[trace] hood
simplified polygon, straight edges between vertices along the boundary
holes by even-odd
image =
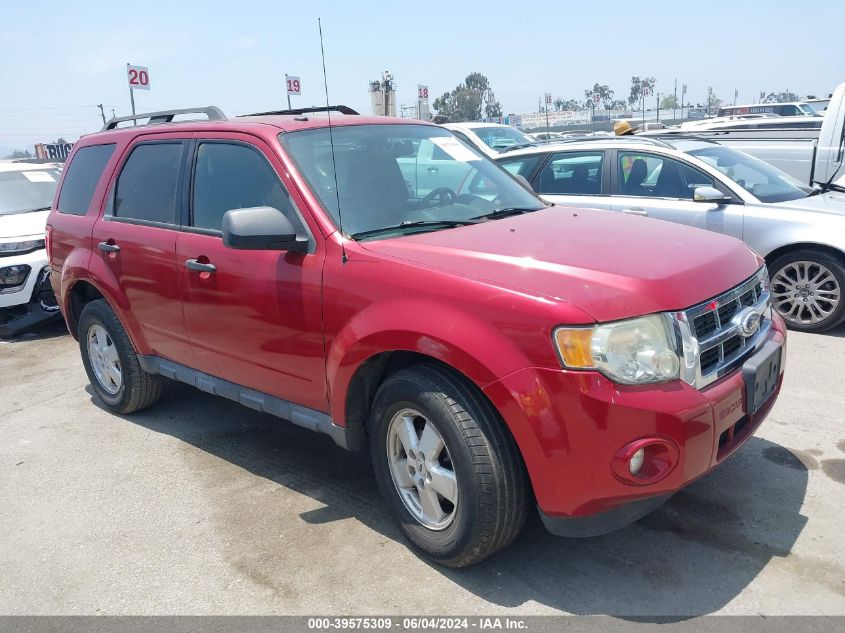
[[[811,211],[842,216],[845,216],[845,193],[836,191],[832,191],[827,193],[807,197],[796,200],[774,203],[765,206],[774,206],[788,209],[790,208],[805,211]]]
[[[43,239],[46,229],[46,224],[49,211],[38,211],[40,212],[21,213],[9,215],[0,215],[0,241],[11,241],[12,238],[31,237],[34,239]]]
[[[710,298],[738,284],[755,273],[763,262],[743,242],[727,236],[663,221],[598,210],[552,207],[545,210],[469,226],[385,240],[363,242],[361,246],[370,251],[525,292],[571,303],[602,322],[663,311],[687,308]]]

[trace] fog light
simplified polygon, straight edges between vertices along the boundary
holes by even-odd
[[[641,486],[653,484],[664,478],[672,471],[679,461],[680,453],[678,447],[672,439],[664,436],[650,436],[635,440],[625,445],[616,453],[611,462],[611,469],[616,478],[626,484]]]
[[[632,455],[629,461],[629,470],[632,475],[637,475],[641,468],[642,467],[645,455],[645,448],[641,448]]]

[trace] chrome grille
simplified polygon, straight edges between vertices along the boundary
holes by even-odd
[[[764,266],[752,277],[737,286],[714,298],[675,314],[683,350],[681,377],[687,382],[699,388],[706,386],[732,370],[756,349],[771,327],[771,312],[767,273]],[[760,316],[760,324],[750,336],[743,336],[741,325],[735,318],[746,308],[751,308]]]

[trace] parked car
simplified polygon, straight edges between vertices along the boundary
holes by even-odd
[[[681,124],[679,132],[664,130],[665,135],[694,133],[751,155],[773,165],[807,186],[821,185],[838,180],[841,187],[845,185],[845,175],[842,171],[845,118],[845,84],[840,84],[831,96],[823,116],[762,116],[749,120],[734,119],[725,117]]]
[[[403,534],[425,555],[446,566],[469,565],[506,546],[517,536],[534,502],[550,532],[567,536],[600,534],[630,523],[721,463],[750,437],[772,407],[782,382],[785,325],[771,308],[764,261],[737,239],[672,224],[593,211],[552,209],[484,155],[435,124],[380,117],[310,116],[310,109],[228,120],[214,107],[205,122],[173,123],[174,111],[111,120],[103,132],[84,137],[73,148],[48,225],[53,284],[95,394],[108,410],[129,414],[156,403],[166,376],[321,432],[350,450],[369,450],[380,492]],[[421,190],[399,163],[434,144],[465,172],[457,187],[445,171],[436,171]],[[146,117],[151,123],[119,129],[119,123]]]
[[[52,320],[60,319],[60,312],[50,285],[45,244],[45,227],[49,209],[59,180],[60,165],[53,163],[37,164],[13,161],[0,161],[0,338],[12,337]]]
[[[764,103],[745,105],[737,105],[720,107],[717,114],[719,117],[735,115],[756,114],[765,114],[779,116],[818,116],[817,112],[809,103],[801,102],[786,102],[784,103]]]
[[[671,221],[730,235],[743,240],[765,258],[772,276],[773,305],[792,328],[820,333],[845,321],[845,305],[842,294],[845,283],[845,192],[833,189],[825,192],[809,189],[765,162],[715,142],[694,137],[631,137],[583,139],[516,150],[501,157],[498,162],[513,174],[525,177],[536,192],[555,204],[590,207]]]
[[[489,156],[496,156],[501,152],[512,147],[534,143],[535,139],[511,126],[493,123],[473,122],[465,122],[461,123],[447,123],[442,126],[450,130],[460,139]]]

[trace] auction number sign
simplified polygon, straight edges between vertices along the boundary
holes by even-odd
[[[429,99],[429,90],[428,86],[422,85],[418,85],[418,100],[424,101]]]
[[[131,90],[150,90],[150,82],[149,71],[147,67],[127,65],[128,83]]]
[[[300,77],[296,76],[290,76],[286,76],[287,92],[288,95],[301,95],[301,84]]]

